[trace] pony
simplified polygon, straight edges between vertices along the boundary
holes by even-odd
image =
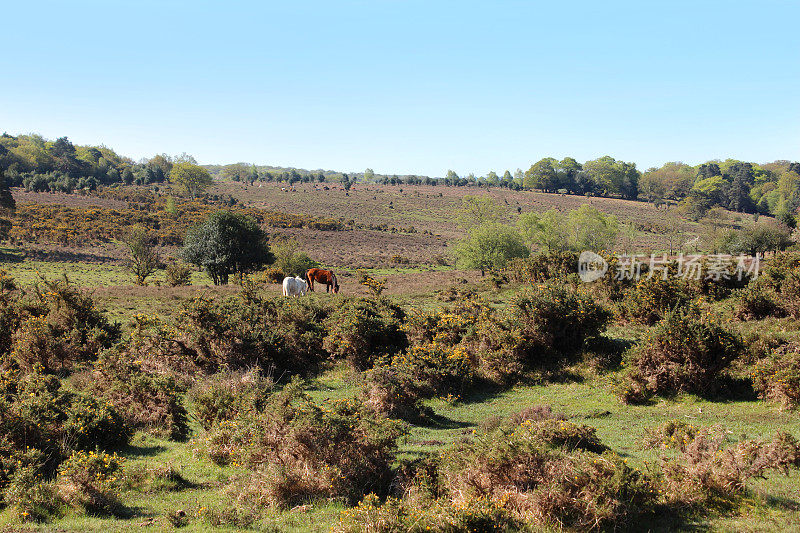
[[[333,271],[316,268],[312,268],[306,272],[306,278],[307,278],[310,291],[314,292],[314,282],[326,285],[326,292],[330,292],[332,286],[334,295],[339,292],[339,285],[336,277]]]
[[[308,283],[300,277],[285,277],[283,281],[283,296],[290,296],[299,297],[297,296],[305,295],[308,288]]]

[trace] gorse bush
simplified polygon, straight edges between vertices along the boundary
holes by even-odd
[[[760,319],[772,316],[783,316],[785,312],[781,306],[777,303],[777,295],[766,283],[757,280],[753,280],[736,294],[736,305],[734,313],[736,317],[743,320],[752,319]]]
[[[536,359],[548,354],[562,356],[571,355],[582,348],[586,340],[600,334],[605,327],[611,316],[610,312],[598,304],[589,296],[562,286],[545,284],[536,286],[532,289],[518,294],[510,304],[510,320],[521,328],[532,345],[528,363],[537,365]]]
[[[740,339],[719,325],[709,313],[704,314],[695,306],[672,310],[645,340],[629,354],[627,381],[622,394],[623,400],[631,402],[641,401],[653,394],[672,395],[682,392],[706,394],[714,391],[720,374],[742,351],[743,347]]]
[[[377,297],[381,295],[387,286],[387,279],[377,279],[370,275],[366,271],[360,270],[358,272],[359,283],[370,291],[372,295]]]
[[[679,420],[671,420],[659,426],[646,430],[642,443],[645,449],[659,448],[664,449],[674,449],[684,452],[688,444],[692,442],[702,428]]]
[[[0,334],[0,360],[27,370],[39,365],[48,371],[69,371],[76,363],[94,360],[101,350],[108,347],[120,337],[119,324],[112,324],[96,308],[93,301],[65,278],[58,280],[44,281],[26,294],[5,292],[0,301],[0,320],[10,328]]]
[[[527,258],[517,258],[510,261],[508,265],[508,270],[513,280],[522,283],[543,283],[550,280],[565,280],[569,274],[578,274],[578,253],[570,251],[551,250],[551,251],[542,252]]]
[[[800,350],[797,344],[788,344],[777,348],[755,364],[751,375],[754,388],[762,398],[779,403],[783,408],[794,409],[800,406]]]
[[[649,325],[655,324],[668,312],[689,302],[689,298],[685,291],[685,281],[670,274],[666,279],[659,272],[650,277],[644,276],[628,290],[619,305],[618,310],[621,317]]]
[[[172,376],[147,372],[143,370],[141,362],[131,360],[126,356],[114,351],[109,351],[98,360],[82,385],[87,392],[112,404],[125,420],[128,426],[157,436],[179,440],[185,439],[189,431],[187,414],[183,402],[183,393]]]
[[[67,504],[73,507],[96,514],[119,514],[123,508],[118,498],[122,481],[124,459],[117,456],[104,453],[77,451],[64,461],[60,467],[56,481],[56,485],[59,497]]]
[[[132,434],[132,429],[110,404],[85,395],[64,390],[56,376],[41,374],[41,367],[37,367],[31,373],[25,374],[18,370],[5,370],[0,373],[0,494],[7,490],[8,503],[19,506],[19,514],[27,512],[23,519],[37,520],[44,519],[54,510],[50,505],[49,495],[52,491],[47,485],[64,459],[76,451],[100,449],[112,450],[127,444]]]
[[[345,300],[326,318],[325,325],[328,333],[323,342],[324,348],[335,358],[345,359],[357,370],[369,369],[380,358],[394,355],[407,347],[408,342],[401,326],[405,314],[401,308],[385,299],[358,298]]]
[[[770,441],[743,440],[733,446],[725,447],[725,432],[704,429],[697,432],[693,439],[686,444],[682,453],[674,459],[662,458],[663,485],[666,499],[684,504],[702,504],[721,498],[729,500],[743,495],[749,480],[765,476],[770,471],[788,472],[788,468],[800,468],[800,445],[791,435],[780,432]]]
[[[376,417],[360,403],[350,400],[336,403],[329,408],[318,406],[301,389],[302,383],[294,380],[281,391],[274,394],[260,412],[222,423],[211,430],[206,441],[207,453],[218,462],[232,461],[248,467],[252,473],[232,484],[231,491],[240,503],[258,508],[265,506],[285,507],[312,498],[341,498],[353,503],[370,492],[385,493],[391,480],[391,466],[397,447],[397,440],[405,431],[399,422]]]
[[[191,285],[192,269],[190,266],[179,263],[172,263],[167,266],[165,271],[166,283],[172,287]]]
[[[286,371],[308,374],[319,368],[328,356],[322,345],[327,332],[323,324],[330,310],[311,299],[267,298],[249,291],[242,291],[239,295],[219,301],[197,298],[190,301],[181,312],[178,320],[182,342],[195,353],[201,367],[210,372],[223,368],[234,370],[257,366],[267,371],[278,373]]]
[[[33,453],[28,453],[26,458],[19,465],[3,491],[1,501],[10,507],[20,522],[45,522],[59,513],[59,502],[53,484],[42,477],[41,470],[42,457],[32,457]],[[40,450],[34,450],[35,454],[41,455]]]
[[[642,473],[629,467],[618,457],[608,454],[599,455],[587,452],[568,452],[576,426],[553,433],[548,428],[555,424],[567,426],[564,421],[544,420],[540,422],[527,421],[516,427],[506,426],[468,442],[457,444],[441,453],[438,473],[442,495],[453,499],[457,503],[482,496],[510,510],[515,519],[540,526],[585,530],[621,527],[640,514],[653,508],[657,500],[657,493],[653,482]],[[581,429],[579,441],[588,435],[591,447],[601,446],[592,429]]]
[[[197,382],[189,392],[188,399],[192,405],[194,414],[205,429],[209,429],[224,421],[229,421],[261,409],[271,393],[274,385],[271,378],[263,375],[259,369],[252,369],[245,372],[233,372],[216,374],[208,378]]]

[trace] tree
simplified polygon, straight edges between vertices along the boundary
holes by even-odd
[[[458,218],[458,222],[461,227],[467,228],[491,222],[497,222],[502,215],[504,210],[493,198],[487,195],[465,195],[462,199],[462,205],[459,211]]]
[[[603,213],[594,207],[584,203],[577,209],[570,212],[567,216],[567,225],[572,246],[577,250],[591,250],[595,251],[612,249],[616,243],[619,232],[619,224],[616,216]]]
[[[777,194],[778,200],[775,212],[776,216],[783,222],[792,227],[796,226],[796,217],[800,203],[800,174],[793,171],[787,171],[780,176],[777,186]]]
[[[241,277],[245,273],[272,262],[273,257],[266,242],[266,235],[254,220],[244,215],[227,211],[219,211],[209,215],[206,220],[188,232],[185,239],[185,244],[180,253],[184,260],[205,269],[215,285],[227,284],[230,275],[235,274]]]
[[[146,228],[137,225],[132,227],[125,236],[123,240],[128,249],[129,256],[127,262],[127,267],[135,277],[137,285],[146,285],[146,279],[157,270],[160,264],[159,256],[155,248],[152,244]]]
[[[586,162],[583,167],[598,189],[606,194],[617,194],[627,199],[636,199],[638,195],[638,183],[640,175],[634,163],[628,163],[616,160],[608,155],[600,158]]]
[[[16,204],[10,190],[10,187],[3,174],[0,172],[0,209],[14,209]]]
[[[583,168],[574,158],[566,157],[553,165],[557,175],[558,188],[562,188],[574,193],[578,193],[581,192],[578,182],[578,178],[583,169]]]
[[[363,174],[364,178],[364,181],[368,183],[372,182],[375,178],[375,174],[372,168],[366,168]]]
[[[554,158],[544,158],[531,166],[524,174],[523,186],[528,189],[536,188],[541,189],[546,192],[551,192],[558,189],[558,182],[554,164],[559,164]]]
[[[458,265],[462,268],[475,269],[480,269],[483,276],[487,270],[494,270],[504,268],[511,259],[528,256],[530,251],[517,230],[505,225],[494,223],[486,223],[472,229],[466,237],[457,243],[455,250]]]
[[[551,251],[558,250],[573,250],[577,251],[610,249],[615,245],[619,231],[619,224],[617,218],[612,215],[607,215],[587,204],[565,215],[553,209],[547,211],[541,214],[533,213],[525,213],[518,218],[518,227],[525,238],[531,245]]]
[[[540,214],[533,212],[523,213],[518,219],[518,228],[527,242],[532,246],[550,251],[563,250],[570,248],[569,237],[564,215],[554,209],[551,209]]]
[[[317,262],[313,260],[304,252],[300,250],[298,242],[294,238],[277,243],[272,247],[275,258],[273,266],[279,269],[288,276],[301,276],[311,268],[319,266]]]
[[[244,163],[235,163],[233,164],[225,165],[222,169],[221,173],[222,177],[236,181],[245,181],[249,179],[251,174],[251,170],[249,166]]]
[[[206,190],[213,182],[209,172],[204,168],[189,162],[181,162],[173,165],[170,171],[169,176],[170,181],[188,194],[192,198],[194,198]]]

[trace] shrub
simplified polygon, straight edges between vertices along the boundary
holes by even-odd
[[[411,346],[406,352],[396,355],[392,360],[390,366],[400,376],[414,385],[422,396],[429,397],[451,393],[461,395],[472,385],[475,379],[475,373],[467,352],[462,346],[448,346],[435,342]]]
[[[563,448],[570,450],[582,450],[600,453],[607,449],[596,435],[596,429],[589,426],[576,424],[569,421],[551,418],[539,420],[523,420],[514,430],[514,436],[541,441],[551,446]]]
[[[626,293],[619,305],[619,312],[622,317],[646,324],[651,325],[662,319],[665,314],[672,309],[682,306],[690,301],[685,292],[683,280],[670,275],[665,279],[658,274],[651,277],[643,277],[630,289]]]
[[[784,312],[780,305],[776,302],[776,294],[763,283],[756,280],[753,280],[744,288],[737,293],[736,298],[735,316],[741,320],[754,319],[760,319],[771,316],[782,316]]]
[[[362,270],[358,270],[359,283],[369,289],[373,296],[379,297],[387,286],[387,279],[377,279],[371,276]]]
[[[87,452],[79,451],[72,454],[60,467],[56,481],[56,485],[59,496],[65,503],[73,507],[93,513],[117,515],[121,512],[122,506],[119,501],[119,492],[121,484],[123,469],[123,459],[115,455],[110,455],[100,452]]]
[[[681,455],[673,459],[661,458],[665,492],[668,499],[686,504],[702,504],[714,499],[730,499],[743,494],[748,480],[753,478],[762,477],[770,471],[777,470],[786,473],[789,468],[800,468],[800,444],[790,435],[780,432],[769,442],[745,440],[731,447],[725,447],[725,433],[720,431],[701,430],[686,446]]]
[[[715,300],[720,300],[728,296],[733,290],[745,287],[753,278],[743,272],[736,272],[736,265],[731,263],[720,265],[714,265],[705,256],[698,264],[700,275],[692,276],[688,271],[686,278],[686,291],[693,296],[703,296]]]
[[[391,476],[391,466],[397,447],[397,440],[405,431],[399,422],[375,417],[362,404],[352,401],[338,402],[328,409],[315,404],[301,389],[301,383],[294,380],[281,391],[272,396],[261,412],[223,424],[210,432],[210,456],[218,455],[219,444],[226,441],[231,449],[222,455],[248,467],[252,473],[234,483],[231,490],[239,502],[257,508],[267,505],[282,507],[313,497],[340,498],[354,502],[370,492],[386,493]]]
[[[622,392],[623,400],[633,402],[638,401],[651,394],[673,395],[682,392],[705,394],[713,391],[719,375],[741,352],[743,347],[739,338],[717,324],[708,312],[704,317],[696,306],[671,311],[647,338],[633,350],[629,357],[629,369],[627,389]]]
[[[328,333],[323,342],[323,346],[333,357],[345,359],[357,370],[364,370],[373,366],[380,358],[394,355],[407,347],[408,343],[405,333],[401,330],[401,324],[405,314],[400,307],[384,299],[357,298],[344,300],[327,318],[325,324]]]
[[[25,376],[19,371],[4,371],[0,376],[0,487],[11,479],[20,465],[36,463],[43,476],[48,477],[54,472],[63,458],[80,449],[113,449],[127,444],[132,432],[113,407],[92,397],[65,391],[56,377],[40,373],[42,367],[38,367]],[[27,458],[28,453],[35,454],[43,459],[37,462]]]
[[[34,286],[27,299],[18,301],[14,304],[7,303],[3,312],[5,322],[16,330],[11,336],[9,357],[13,363],[28,370],[39,364],[47,371],[70,370],[75,363],[93,360],[103,348],[107,348],[120,337],[120,328],[118,324],[110,324],[104,315],[97,310],[92,299],[84,294],[65,278],[59,280],[43,281],[41,285]]]
[[[442,453],[439,474],[442,496],[453,499],[456,504],[478,497],[484,497],[511,511],[513,518],[536,525],[580,530],[618,528],[630,523],[632,519],[654,507],[657,497],[655,486],[645,475],[627,466],[624,461],[610,454],[598,455],[586,452],[568,453],[547,443],[533,434],[536,423],[515,428],[504,428],[471,441],[459,443]]]
[[[511,511],[498,502],[486,497],[472,497],[459,502],[436,500],[419,505],[415,502],[393,498],[388,498],[383,504],[375,494],[369,494],[357,506],[342,513],[338,523],[331,530],[337,533],[359,533],[365,531],[380,531],[450,533],[460,531],[520,531],[524,524],[512,515]]]
[[[256,365],[268,372],[280,372],[287,371],[305,374],[312,372],[323,364],[327,356],[322,344],[326,333],[323,323],[330,310],[313,299],[268,298],[244,289],[239,295],[217,302],[202,298],[196,298],[190,301],[181,312],[179,318],[180,335],[184,344],[190,347],[197,355],[199,365],[210,373],[224,367],[233,370],[250,368]]]
[[[410,312],[402,326],[411,343],[423,343],[434,342],[451,345],[457,344],[463,340],[474,336],[477,323],[484,317],[494,317],[495,313],[488,303],[473,292],[459,293],[463,295],[454,306],[429,312],[421,311],[417,309]]]
[[[534,357],[541,352],[562,356],[571,354],[581,349],[586,340],[600,334],[605,327],[611,315],[607,310],[596,303],[589,296],[561,286],[549,285],[539,285],[516,296],[510,305],[510,319],[519,326],[537,350],[531,349],[530,363],[536,364]]]
[[[282,283],[284,278],[287,277],[285,271],[276,267],[272,267],[265,270],[263,274],[265,278],[269,282],[278,284]]]
[[[800,351],[797,345],[793,344],[779,347],[767,356],[756,363],[752,372],[753,386],[762,398],[777,402],[784,408],[793,409],[800,405]]]
[[[191,285],[192,269],[190,266],[179,263],[172,263],[167,266],[165,271],[166,281],[167,284],[172,287]]]
[[[786,314],[795,319],[800,318],[800,272],[794,271],[787,274],[781,286],[780,295],[781,305]]]
[[[510,261],[508,267],[512,280],[523,283],[542,283],[553,279],[564,280],[570,274],[576,274],[578,270],[578,253],[570,251],[550,250],[552,251],[541,252],[529,258],[517,258]]]
[[[208,379],[200,381],[190,390],[188,398],[193,407],[195,415],[206,430],[223,421],[229,421],[234,419],[254,410],[260,410],[274,385],[272,379],[263,375],[258,369],[253,369],[247,372],[237,372],[216,374]]]
[[[701,428],[697,426],[678,420],[671,420],[659,426],[647,429],[644,436],[642,444],[645,449],[659,448],[666,449],[675,449],[684,452],[687,446],[694,440]]]
[[[377,367],[367,372],[361,396],[365,406],[384,417],[415,421],[419,420],[428,414],[427,409],[422,404],[424,385],[417,382],[409,375],[396,368],[390,367]]]
[[[479,321],[474,336],[462,343],[469,353],[471,363],[477,375],[484,379],[494,383],[506,385],[511,383],[523,374],[530,351],[529,341],[519,327],[504,320],[484,315]]]
[[[511,416],[509,420],[512,425],[519,425],[527,421],[538,422],[544,420],[566,420],[565,415],[552,412],[552,408],[548,405],[535,405],[526,408]]]
[[[24,459],[20,461],[20,465],[9,481],[3,493],[3,502],[13,510],[18,520],[22,522],[45,522],[58,513],[58,501],[53,485],[42,477],[43,457],[41,451],[34,450],[26,453]]]
[[[182,399],[182,392],[172,376],[150,373],[143,370],[141,362],[131,360],[127,357],[116,352],[108,352],[98,361],[84,386],[86,390],[112,404],[125,420],[128,426],[158,436],[182,441],[188,435],[189,429],[187,414]]]

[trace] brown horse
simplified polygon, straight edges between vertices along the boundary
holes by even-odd
[[[339,292],[339,285],[336,277],[333,271],[320,269],[316,268],[312,268],[306,272],[306,277],[308,281],[308,290],[314,292],[314,281],[326,285],[326,292],[330,292],[331,286],[333,290],[334,295]]]

